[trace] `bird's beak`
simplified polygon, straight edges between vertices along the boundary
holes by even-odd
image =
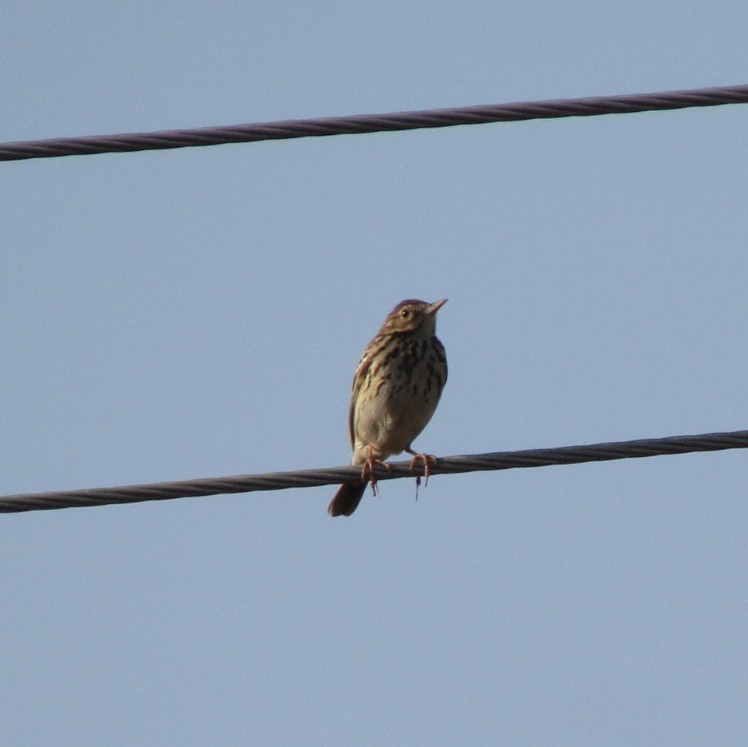
[[[426,314],[431,316],[435,315],[438,310],[447,302],[447,299],[442,299],[429,305],[426,310]]]

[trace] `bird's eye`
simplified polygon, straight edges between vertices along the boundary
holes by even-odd
[[[406,308],[401,310],[401,316],[406,319],[410,316],[410,310]]]

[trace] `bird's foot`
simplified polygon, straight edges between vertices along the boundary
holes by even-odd
[[[378,495],[377,485],[378,483],[376,475],[376,466],[379,465],[391,472],[391,466],[384,461],[375,458],[372,449],[370,449],[368,458],[363,462],[361,473],[361,478],[362,482],[369,482],[372,488],[374,495]]]
[[[414,471],[419,462],[423,462],[423,468],[425,480],[423,485],[427,486],[431,471],[431,465],[435,465],[439,459],[435,455],[415,452],[411,450],[407,450],[413,457],[410,466],[410,470]],[[420,486],[420,475],[417,475],[416,480],[417,487]]]

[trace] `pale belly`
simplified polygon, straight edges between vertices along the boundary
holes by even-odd
[[[363,463],[369,456],[369,448],[373,447],[373,457],[383,460],[408,448],[429,422],[438,404],[440,392],[436,386],[428,386],[426,391],[411,388],[407,390],[401,387],[395,391],[388,385],[382,387],[374,398],[358,403],[354,412],[354,429],[355,443],[352,463],[357,464]]]

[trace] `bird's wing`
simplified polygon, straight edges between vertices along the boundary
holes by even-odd
[[[355,443],[354,420],[356,403],[362,384],[365,379],[371,364],[372,356],[372,346],[368,345],[358,365],[354,375],[350,405],[349,410],[349,435],[352,448],[355,448]]]

